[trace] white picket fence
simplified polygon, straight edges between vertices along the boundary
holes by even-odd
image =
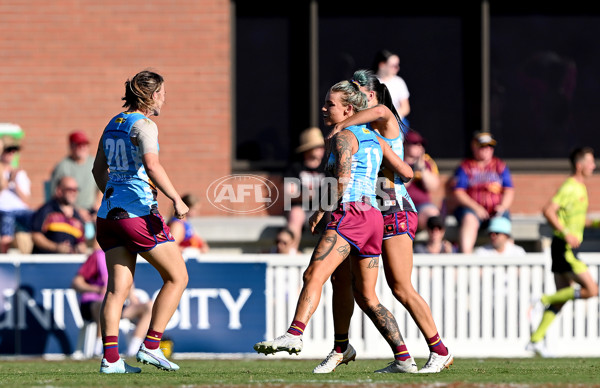
[[[415,255],[412,277],[413,285],[430,306],[436,325],[445,343],[457,357],[525,357],[532,354],[524,350],[531,334],[528,313],[532,298],[555,290],[549,255],[545,253],[532,253],[523,257],[505,258],[480,257],[473,255]],[[285,333],[293,317],[298,295],[302,285],[302,274],[310,259],[309,254],[295,257],[274,255],[244,255],[228,261],[258,261],[268,263],[266,296],[267,304],[267,331],[264,337],[270,339]],[[555,356],[600,356],[600,318],[598,298],[568,302],[547,333],[547,347]],[[334,337],[332,317],[331,285],[327,282],[318,308],[305,330],[302,358],[322,358],[331,350]],[[395,316],[410,353],[416,357],[427,357],[428,350],[424,339],[413,320],[400,303],[395,300],[384,279],[383,271],[380,271],[377,289],[380,300]],[[361,358],[392,358],[392,351],[369,320],[356,305],[350,331],[350,340]],[[600,254],[588,253],[580,256],[588,264],[595,280],[599,278]],[[199,261],[214,261],[217,256],[207,256]]]

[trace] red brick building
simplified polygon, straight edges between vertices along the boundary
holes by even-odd
[[[27,1],[5,0],[0,3],[0,79],[3,91],[0,95],[0,121],[19,124],[26,133],[20,158],[22,167],[28,172],[33,184],[32,208],[43,203],[43,184],[48,178],[53,167],[67,152],[67,134],[76,129],[84,130],[93,141],[93,151],[107,120],[120,110],[125,80],[142,69],[151,68],[162,74],[166,80],[166,104],[160,117],[156,118],[160,134],[161,160],[179,192],[191,192],[199,194],[204,199],[203,214],[228,216],[209,205],[205,197],[206,189],[214,180],[232,173],[232,116],[232,68],[231,4],[229,0],[117,1],[35,0]],[[538,215],[542,205],[565,177],[565,170],[556,173],[515,173],[516,197],[512,212]],[[594,176],[589,185],[591,211],[600,212],[600,178]],[[162,214],[168,214],[169,205],[161,196]],[[273,174],[273,180],[280,183],[280,176]]]

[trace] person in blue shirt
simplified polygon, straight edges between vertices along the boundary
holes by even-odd
[[[307,324],[319,303],[323,285],[338,266],[350,258],[350,266],[355,277],[354,296],[357,303],[378,328],[395,354],[403,354],[402,348],[404,344],[394,317],[379,301],[375,291],[383,230],[383,218],[377,204],[376,195],[377,178],[382,160],[387,167],[407,178],[412,178],[412,169],[397,156],[387,143],[364,125],[348,127],[334,136],[330,141],[326,169],[334,179],[330,182],[334,193],[330,199],[333,206],[331,218],[312,255],[310,263],[303,276],[304,281],[293,320],[287,332],[273,340],[257,342],[253,347],[257,352],[267,354],[283,351],[298,353],[303,348],[302,335]],[[322,111],[325,124],[331,126],[367,107],[366,97],[360,90],[358,84],[342,80],[329,90]],[[325,213],[325,203],[321,201],[319,208],[310,218],[309,223],[313,234]]]
[[[382,258],[387,282],[395,297],[407,310],[421,331],[430,351],[429,359],[419,373],[437,373],[453,364],[453,357],[442,341],[428,305],[412,286],[411,277],[413,262],[413,241],[417,231],[418,217],[416,208],[405,186],[401,175],[383,166],[379,174],[378,191],[384,222],[384,230],[382,248]],[[353,125],[365,124],[400,157],[404,157],[404,140],[406,129],[394,107],[390,94],[386,86],[379,81],[372,72],[365,70],[357,70],[352,77],[360,86],[360,90],[366,94],[369,108],[361,111],[336,124],[332,133]],[[336,269],[331,279],[333,294],[333,305],[339,307],[333,310],[335,334],[334,350],[314,369],[314,373],[330,373],[340,364],[356,356],[356,352],[350,344],[348,334],[354,305],[351,301],[351,291],[352,281],[349,270],[342,265]],[[395,362],[377,373],[416,373],[413,359],[404,347],[401,352],[396,355]]]
[[[142,71],[125,83],[124,107],[128,109],[118,114],[109,121],[101,137],[92,171],[97,185],[104,194],[97,216],[97,241],[105,252],[109,280],[100,318],[104,348],[104,357],[101,364],[100,373],[140,373],[140,369],[128,365],[119,357],[118,348],[119,322],[125,300],[133,283],[137,254],[141,255],[159,272],[164,282],[155,300],[148,333],[136,356],[137,360],[165,370],[178,370],[179,366],[166,359],[159,346],[163,333],[179,302],[188,282],[188,274],[182,255],[158,209],[157,198],[158,189],[172,201],[175,216],[182,219],[189,210],[176,190],[159,161],[158,127],[149,117],[159,115],[165,100],[165,84],[162,76],[152,71]]]

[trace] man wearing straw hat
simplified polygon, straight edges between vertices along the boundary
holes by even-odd
[[[304,130],[300,135],[300,143],[296,150],[299,160],[293,163],[285,174],[284,191],[286,198],[284,205],[284,210],[289,229],[294,233],[294,238],[292,250],[298,250],[303,230],[309,217],[318,207],[318,203],[321,183],[325,175],[323,171],[323,162],[325,151],[323,132],[317,127],[311,127]]]

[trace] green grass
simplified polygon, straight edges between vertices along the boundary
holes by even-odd
[[[538,358],[516,359],[457,359],[450,369],[438,374],[373,374],[374,370],[386,366],[388,360],[361,360],[340,366],[334,373],[325,375],[312,374],[312,370],[318,362],[314,360],[288,359],[264,358],[256,359],[226,360],[178,360],[181,369],[177,372],[164,372],[147,365],[141,365],[142,373],[134,375],[102,375],[98,373],[99,361],[74,361],[70,360],[52,361],[40,359],[14,360],[0,359],[0,386],[17,387],[214,387],[222,386],[269,387],[331,386],[374,387],[378,388],[401,384],[413,387],[466,386],[478,387],[505,386],[509,384],[544,386],[600,386],[600,358],[570,358],[542,359]],[[422,366],[426,360],[417,359],[418,366]],[[131,365],[141,366],[132,359]]]

